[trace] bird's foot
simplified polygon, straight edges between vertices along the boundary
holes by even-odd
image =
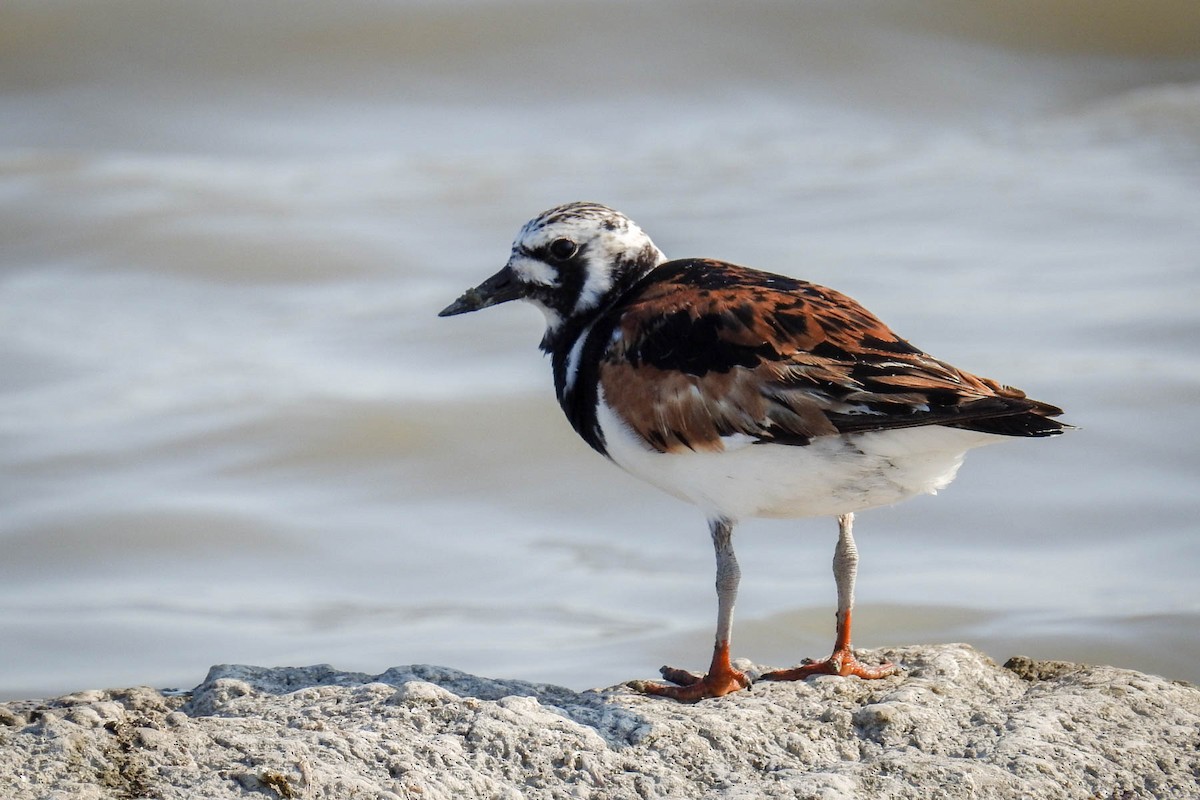
[[[836,650],[829,658],[823,661],[814,661],[808,658],[799,666],[789,669],[777,670],[763,674],[760,680],[789,681],[801,680],[814,675],[858,676],[863,679],[880,679],[896,674],[898,668],[890,662],[877,666],[868,666],[858,660],[850,648]]]
[[[677,685],[669,685],[647,681],[632,681],[627,684],[635,690],[644,694],[667,697],[684,703],[693,703],[702,699],[719,697],[750,686],[750,680],[744,673],[731,669],[725,674],[715,674],[711,672],[702,676],[689,671],[663,666],[660,671],[665,679]]]
[[[693,703],[702,699],[719,697],[749,687],[751,681],[744,673],[733,668],[729,660],[728,646],[717,645],[708,673],[701,675],[685,670],[665,666],[659,671],[665,679],[675,686],[641,680],[631,681],[627,684],[631,688],[644,694],[667,697],[682,702]]]

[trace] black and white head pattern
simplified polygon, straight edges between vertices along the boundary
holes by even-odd
[[[523,295],[545,313],[548,338],[552,338],[566,320],[586,317],[588,313],[604,305],[606,300],[667,259],[638,225],[619,212],[597,203],[575,202],[547,210],[527,223],[515,239],[508,265],[523,288]]]

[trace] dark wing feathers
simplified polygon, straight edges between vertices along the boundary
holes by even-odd
[[[816,436],[928,425],[945,425],[1011,436],[1045,436],[1060,432],[1064,425],[1051,419],[1062,410],[1027,398],[1022,391],[962,371],[931,357],[899,337],[857,302],[838,292],[809,283],[710,260],[669,261],[638,283],[610,313],[613,337],[600,363],[600,381],[606,399],[649,444],[659,450],[722,448],[721,437],[742,434],[757,440],[804,445]]]

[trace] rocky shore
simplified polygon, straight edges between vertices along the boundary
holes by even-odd
[[[689,706],[637,695],[622,687],[578,693],[558,686],[489,679],[435,666],[396,667],[378,675],[341,672],[327,666],[284,668],[218,666],[190,693],[163,692],[148,688],[86,691],[50,700],[0,703],[0,796],[8,800],[95,800],[101,798],[421,798],[730,798],[1076,798],[1094,800],[1200,797],[1200,690],[1189,684],[1107,667],[1013,658],[1003,667],[966,645],[938,645],[868,652],[901,665],[902,675],[878,681],[821,677],[798,683],[757,683],[751,690]]]

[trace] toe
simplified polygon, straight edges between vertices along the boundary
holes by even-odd
[[[809,661],[793,669],[776,670],[762,675],[761,680],[784,681],[802,680],[815,675],[855,676],[869,680],[885,678],[895,674],[898,670],[894,664],[887,663],[877,666],[869,666],[859,661],[851,651],[835,651],[827,660],[815,662]]]
[[[678,686],[690,686],[703,680],[704,676],[700,674],[685,670],[666,666],[660,667],[660,673],[664,679]]]
[[[750,686],[750,680],[743,672],[731,670],[726,674],[714,675],[710,673],[688,684],[675,686],[645,681],[633,681],[628,684],[631,688],[644,694],[671,698],[680,702],[693,703],[703,699],[720,697]]]

